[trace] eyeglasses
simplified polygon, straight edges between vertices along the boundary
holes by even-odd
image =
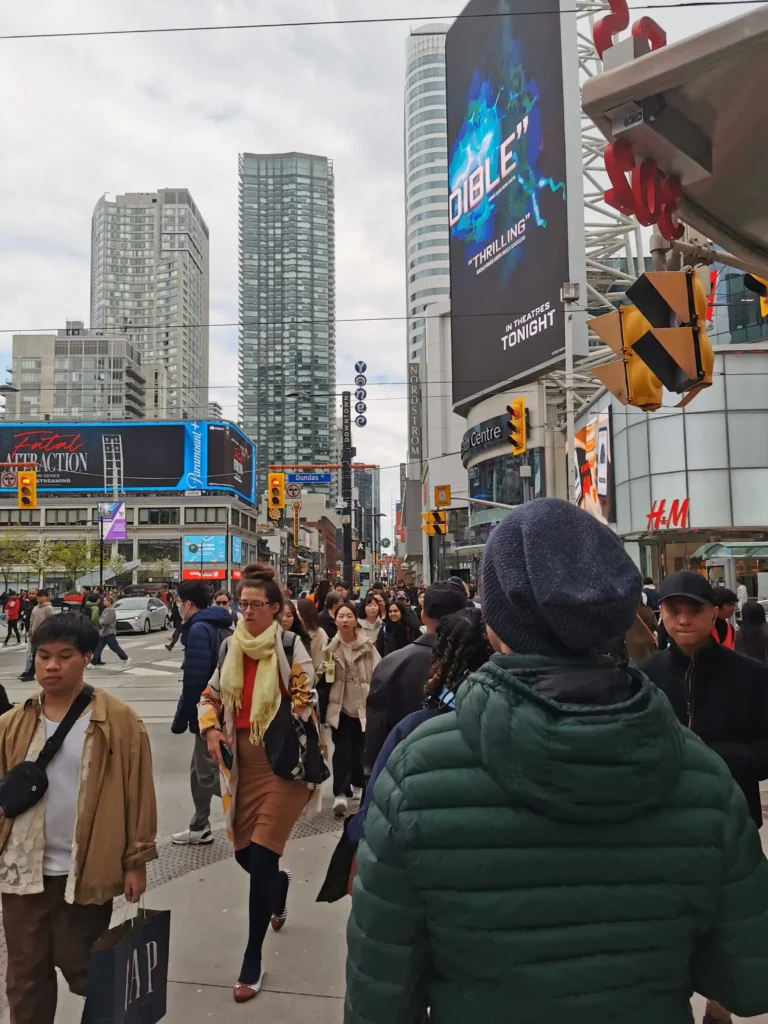
[[[245,601],[240,601],[240,607],[242,611],[246,611],[250,608],[254,610],[258,610],[262,609],[268,605],[268,602],[262,601],[255,601],[251,602]]]
[[[229,604],[228,600],[224,599],[222,600],[216,600],[216,604],[220,606],[226,606]]]

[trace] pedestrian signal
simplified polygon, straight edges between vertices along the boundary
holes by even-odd
[[[269,477],[268,498],[268,504],[269,510],[280,510],[285,508],[285,473],[270,473]]]
[[[627,297],[635,304],[623,306],[610,314],[588,321],[588,325],[622,358],[595,368],[593,373],[621,403],[655,412],[662,404],[662,389],[684,396],[677,407],[686,406],[703,388],[711,386],[714,356],[705,328],[708,299],[698,272],[690,269],[679,272],[657,272],[644,274],[626,290]]]
[[[434,511],[420,514],[423,521],[421,529],[427,536],[444,535],[448,533],[447,512]]]
[[[527,448],[527,431],[525,399],[521,397],[513,400],[506,408],[510,418],[508,422],[509,438],[512,448],[512,455],[516,456],[524,454]]]
[[[37,509],[37,471],[19,471],[17,475],[17,507],[20,509]]]

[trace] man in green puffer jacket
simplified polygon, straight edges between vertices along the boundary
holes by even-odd
[[[483,607],[496,655],[460,687],[453,712],[422,725],[395,750],[376,784],[358,857],[348,938],[346,1024],[419,1024],[429,1006],[432,1024],[689,1024],[694,990],[747,1017],[768,1011],[768,867],[744,799],[723,761],[677,721],[665,697],[640,671],[598,653],[630,627],[640,598],[642,579],[614,533],[574,506],[554,499],[540,499],[514,510],[493,533],[483,559]]]

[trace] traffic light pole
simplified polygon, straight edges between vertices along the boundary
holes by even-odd
[[[352,446],[351,423],[351,392],[345,390],[342,394],[342,439],[341,462],[341,493],[343,509],[342,542],[343,576],[348,585],[352,587],[353,573],[352,546],[352,460],[356,452]]]
[[[579,284],[565,283],[561,290],[561,298],[564,307],[565,327],[565,379],[566,401],[566,438],[568,453],[567,463],[568,473],[568,498],[571,503],[576,503],[575,476],[577,469],[575,449],[574,380],[573,307],[579,298]]]

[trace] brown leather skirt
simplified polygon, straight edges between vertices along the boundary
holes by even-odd
[[[248,730],[237,729],[237,765],[238,771],[234,823],[234,846],[236,850],[245,848],[252,842],[265,847],[282,856],[288,837],[310,798],[311,790],[303,783],[284,780],[274,774],[266,756],[264,746],[251,743]]]

